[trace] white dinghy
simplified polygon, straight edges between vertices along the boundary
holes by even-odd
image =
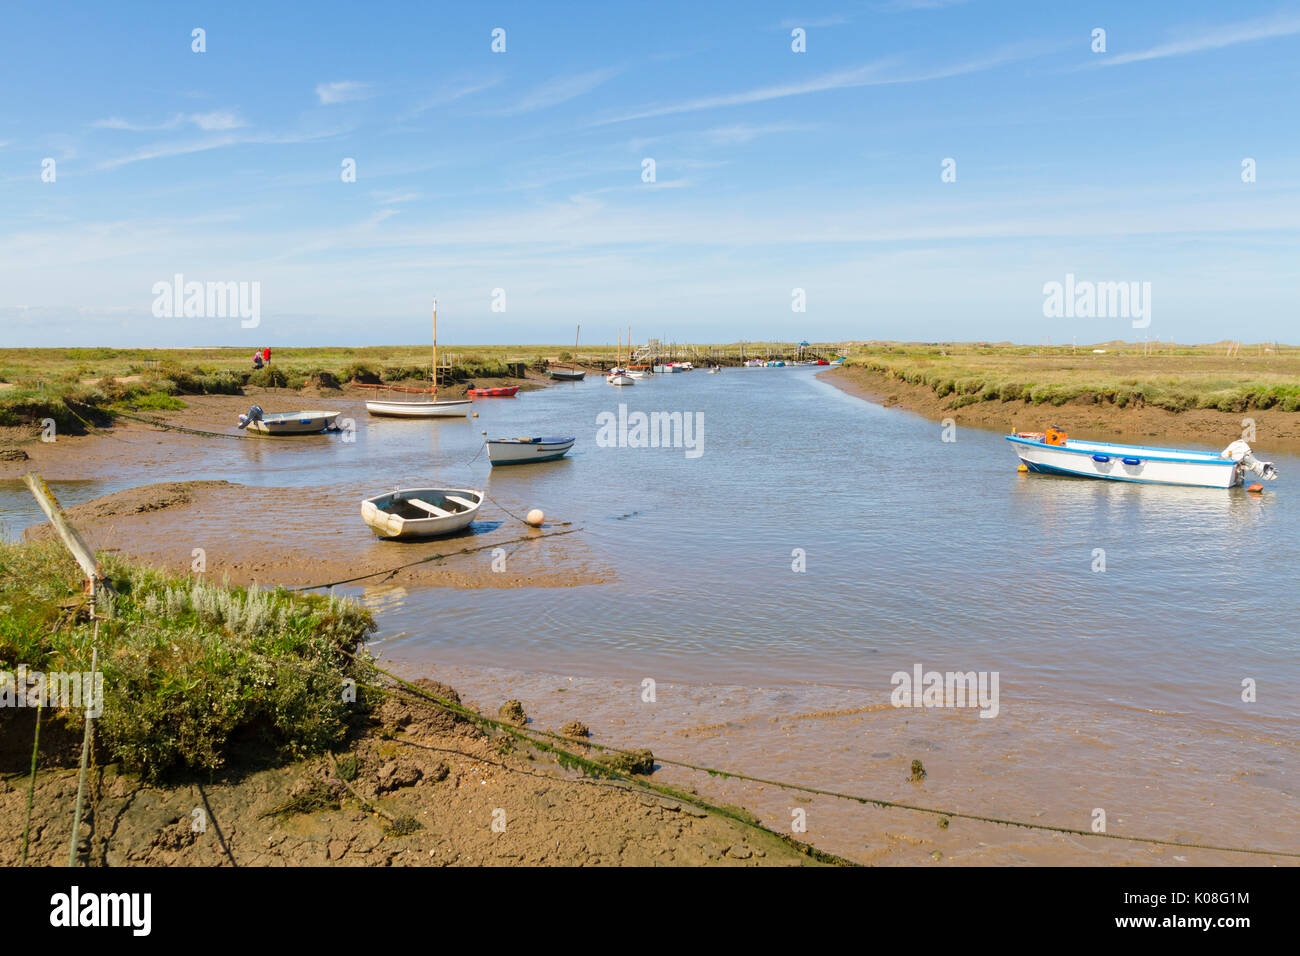
[[[239,416],[239,429],[246,429],[252,433],[269,436],[313,434],[337,428],[336,421],[341,413],[325,411],[307,411],[264,414],[259,406],[253,405],[247,414]]]
[[[400,540],[422,539],[450,534],[463,529],[472,523],[484,499],[483,491],[471,489],[420,488],[416,489],[402,489],[364,500],[361,507],[362,519],[382,538]]]
[[[487,444],[489,459],[493,466],[556,460],[563,457],[575,443],[575,437],[525,437],[520,438],[488,440]]]
[[[1006,436],[1029,471],[1037,473],[1096,478],[1129,482],[1220,488],[1230,488],[1242,483],[1247,471],[1253,472],[1266,480],[1276,479],[1277,473],[1273,463],[1258,461],[1245,441],[1235,441],[1220,453],[1074,440],[1054,427],[1043,433],[1020,433]]]
[[[374,400],[365,403],[368,413],[378,416],[409,418],[451,418],[468,416],[472,405],[469,399],[437,400],[437,353],[436,338],[437,312],[435,298],[433,305],[432,384],[432,399],[404,401]]]

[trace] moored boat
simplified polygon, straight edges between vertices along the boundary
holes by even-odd
[[[586,370],[570,369],[549,369],[547,373],[553,380],[568,381],[578,381],[583,380],[586,374]]]
[[[384,417],[425,418],[466,417],[470,410],[471,402],[467,399],[461,400],[397,401],[372,400],[364,402],[369,414]]]
[[[487,441],[489,460],[493,466],[556,460],[563,457],[575,443],[575,437],[523,437],[525,438],[497,439]]]
[[[1022,432],[1004,437],[1015,445],[1020,460],[1030,472],[1141,483],[1220,488],[1230,488],[1242,483],[1245,473],[1251,470],[1265,480],[1274,480],[1278,474],[1272,464],[1256,459],[1246,441],[1235,441],[1220,453],[1076,440],[1053,427],[1043,433]]]
[[[325,411],[306,411],[264,414],[259,406],[254,405],[247,414],[240,415],[238,428],[247,430],[253,433],[267,436],[313,434],[336,428],[336,421],[341,413]]]
[[[507,397],[514,396],[519,390],[520,386],[498,386],[500,387],[478,388],[468,388],[466,394],[472,397]]]
[[[418,488],[414,489],[402,489],[364,500],[361,507],[362,518],[381,538],[407,540],[435,537],[457,532],[471,524],[484,499],[483,491],[473,489]]]

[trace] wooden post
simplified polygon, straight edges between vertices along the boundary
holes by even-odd
[[[69,551],[73,556],[91,584],[92,596],[95,586],[103,583],[103,574],[89,547],[77,531],[68,521],[61,506],[42,477],[37,472],[30,472],[24,476],[24,481]]]

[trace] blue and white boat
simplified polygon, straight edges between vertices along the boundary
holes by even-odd
[[[1266,480],[1274,480],[1278,474],[1272,463],[1258,461],[1245,441],[1235,441],[1220,453],[1075,440],[1054,429],[1045,433],[1017,433],[1005,437],[1014,445],[1022,463],[1032,472],[1067,476],[1097,478],[1130,482],[1220,488],[1230,488],[1242,483],[1246,472],[1251,471]]]
[[[493,466],[549,461],[561,458],[568,452],[575,442],[575,437],[533,437],[529,438],[496,439],[487,441],[489,460]]]

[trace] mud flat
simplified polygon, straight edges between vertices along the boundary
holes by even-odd
[[[640,788],[633,782],[584,776],[562,770],[551,755],[491,738],[466,718],[389,698],[375,711],[370,726],[344,751],[279,767],[258,766],[255,760],[215,775],[150,784],[123,772],[119,764],[97,765],[90,777],[80,859],[85,866],[202,866],[691,865],[806,865],[830,859],[767,831]],[[54,769],[43,764],[37,776],[28,864],[65,865],[78,780],[74,764]],[[20,863],[29,778],[17,754],[6,754],[0,773],[0,867]],[[432,681],[418,681],[420,688],[456,701],[455,690]],[[64,740],[66,755],[75,761],[75,746]]]
[[[1222,447],[1241,436],[1244,418],[1253,419],[1257,438],[1252,443],[1260,452],[1300,450],[1300,413],[1269,409],[1252,409],[1242,412],[1226,412],[1213,409],[1191,409],[1177,412],[1149,405],[1120,407],[1086,398],[1060,405],[1032,404],[1022,400],[984,401],[957,406],[959,396],[954,393],[941,397],[928,385],[912,384],[871,369],[846,365],[819,373],[824,380],[846,392],[887,407],[897,407],[939,421],[950,418],[957,424],[1010,433],[1016,431],[1040,431],[1053,424],[1078,437],[1164,445],[1197,444]]]

